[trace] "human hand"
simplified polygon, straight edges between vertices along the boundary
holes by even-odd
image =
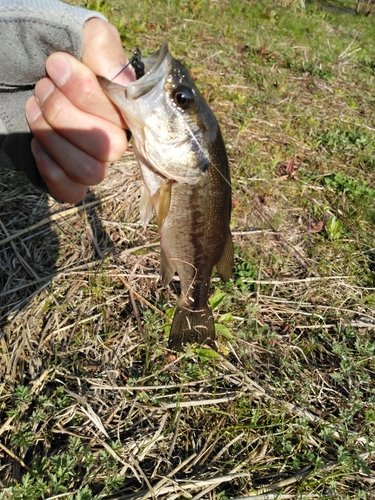
[[[99,86],[96,75],[101,75],[111,79],[127,64],[118,32],[114,26],[98,18],[93,18],[85,23],[82,62],[64,52],[55,52],[47,58],[46,67],[48,77],[42,79],[36,84],[34,96],[27,101],[25,108],[29,125],[34,137],[31,143],[31,148],[39,171],[52,195],[57,198],[69,203],[76,203],[85,197],[87,186],[99,184],[106,176],[108,163],[119,159],[128,146],[124,130],[125,126],[122,116],[106,96]],[[122,85],[126,85],[135,79],[133,68],[129,67],[114,80]]]

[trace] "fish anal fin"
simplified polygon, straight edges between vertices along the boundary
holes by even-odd
[[[167,287],[170,282],[172,279],[175,273],[175,269],[172,264],[170,260],[165,252],[163,248],[161,248],[160,261],[160,273],[162,281],[164,287]]]
[[[178,305],[174,316],[170,332],[169,341],[169,348],[173,349],[177,349],[188,343],[196,342],[200,344],[212,344],[215,338],[215,327],[212,312],[208,305],[202,309],[196,310],[190,310],[181,305]]]
[[[228,281],[232,275],[234,267],[234,253],[232,237],[229,232],[227,239],[224,249],[223,253],[219,261],[216,265],[216,268],[220,276],[223,281]]]

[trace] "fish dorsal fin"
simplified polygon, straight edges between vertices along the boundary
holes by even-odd
[[[141,223],[145,229],[147,225],[151,218],[153,214],[153,207],[151,199],[151,196],[148,190],[144,185],[142,189],[140,201],[140,211]]]
[[[234,265],[234,254],[233,243],[231,233],[228,233],[227,239],[223,253],[219,261],[216,266],[218,272],[220,276],[223,281],[228,281],[233,273]]]
[[[175,269],[172,264],[170,260],[166,254],[162,246],[161,248],[160,261],[160,273],[162,281],[164,287],[167,287],[170,282],[172,279],[175,273]]]

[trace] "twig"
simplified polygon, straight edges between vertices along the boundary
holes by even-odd
[[[138,299],[156,312],[162,317],[170,322],[170,318],[156,307],[152,304],[146,299],[136,292],[130,284],[123,276],[119,275],[117,276],[120,280],[128,290],[132,292]]]
[[[272,493],[274,491],[290,485],[300,481],[306,478],[311,473],[313,469],[309,466],[299,470],[296,474],[277,483],[272,484],[266,487],[256,489],[253,493],[250,494],[245,497],[237,497],[231,500],[265,500],[282,499],[295,498],[295,495]]]
[[[23,258],[19,253],[13,241],[11,241],[11,245],[14,252],[16,256],[20,263],[28,273],[32,275],[35,280],[40,280],[40,278],[38,275],[31,267]],[[5,227],[0,218],[0,225],[5,234],[9,239],[9,234],[6,227]]]
[[[16,455],[4,445],[0,442],[0,448],[9,455],[12,459],[16,461],[24,468],[28,471],[31,472],[31,470],[24,462],[21,458]]]
[[[348,276],[323,276],[321,277],[311,277],[298,279],[292,280],[294,279],[288,280],[256,280],[248,278],[244,278],[240,279],[245,283],[249,283],[260,285],[284,285],[304,283],[308,283],[326,280],[331,280],[351,278]]]
[[[296,498],[296,495],[292,494],[280,494],[270,493],[268,494],[259,494],[251,496],[230,498],[232,499],[230,500],[284,500]],[[300,498],[302,497],[297,497]]]
[[[227,396],[222,398],[208,399],[204,400],[188,401],[183,401],[175,403],[161,403],[160,407],[166,409],[175,408],[182,408],[200,406],[206,405],[210,405],[224,403],[234,400],[243,395],[241,391],[231,396]]]
[[[256,396],[269,400],[278,401],[277,399],[267,394],[264,389],[251,379],[244,373],[239,370],[235,367],[228,361],[223,358],[222,361],[223,366],[237,374],[242,377],[245,381],[250,387],[251,392]],[[319,421],[319,417],[306,410],[299,408],[291,403],[285,402],[280,402],[288,412],[299,415],[305,418],[311,422],[315,422]]]
[[[225,417],[222,417],[218,424],[211,431],[207,439],[205,444],[199,454],[194,461],[193,466],[199,465],[201,475],[206,469],[202,470],[202,466],[211,454],[213,448],[216,444],[218,442],[219,438],[213,441],[213,443],[210,442],[213,436],[219,432],[225,420]]]
[[[196,453],[194,453],[186,459],[174,469],[165,477],[163,478],[157,483],[153,489],[155,493],[160,494],[160,490],[165,483],[174,475],[180,470],[182,469],[194,459],[196,455]],[[145,500],[151,496],[151,492],[149,491],[142,496],[141,494],[141,500]]]
[[[175,419],[175,424],[174,422],[175,427],[173,437],[168,453],[168,457],[171,457],[173,453],[174,448],[177,440],[179,428],[179,424],[181,412],[180,408],[177,412]]]
[[[77,492],[77,490],[73,491],[71,491],[63,493],[58,494],[51,497],[46,498],[45,500],[54,500],[65,497],[71,495],[75,495]]]
[[[86,399],[71,391],[65,387],[65,384],[62,385],[66,393],[69,395],[79,403],[81,411],[89,418],[97,429],[109,440],[109,436],[102,423],[100,418],[94,411]],[[83,407],[86,406],[86,408]]]
[[[147,452],[151,449],[154,444],[160,440],[160,436],[164,428],[166,422],[169,416],[168,414],[164,414],[162,418],[159,427],[154,434],[147,444],[145,444],[141,454],[140,454],[138,459],[142,461],[145,457]]]
[[[300,302],[292,301],[285,299],[277,297],[273,297],[264,295],[261,295],[262,299],[264,303],[268,301],[278,304],[283,305],[287,305],[299,307],[303,306],[321,310],[326,311],[332,310],[336,312],[344,312],[352,314],[356,313],[353,310],[336,306],[328,306],[319,304],[315,304],[308,302]],[[366,317],[368,321],[372,322],[374,319],[364,314],[362,314],[363,321]]]
[[[205,488],[191,499],[192,500],[198,500],[203,496],[210,492],[212,489],[216,488],[217,485],[215,483],[211,485],[210,485]],[[238,471],[242,468],[243,464],[244,463],[240,463],[239,465],[232,470],[230,474],[233,475],[237,474]]]
[[[19,231],[1,240],[0,241],[0,246],[4,245],[24,235],[25,234],[29,233],[42,226],[58,220],[62,218],[78,212],[84,209],[96,206],[102,204],[107,201],[115,197],[118,194],[114,194],[108,195],[98,200],[91,202],[75,207],[69,209],[65,209],[55,213],[33,225]]]
[[[100,317],[104,314],[102,313],[98,313],[91,316],[78,320],[74,321],[74,322],[51,332],[49,334],[44,340],[45,341],[49,339],[50,339],[50,337],[62,332],[68,330],[72,328],[76,328],[78,326],[96,319]]]
[[[338,60],[339,60],[347,56],[349,56],[352,54],[348,54],[348,52],[352,46],[353,44],[356,40],[358,36],[358,33],[356,33],[353,39],[350,43],[340,55],[338,56]],[[353,53],[359,50],[361,50],[361,48],[357,48]]]

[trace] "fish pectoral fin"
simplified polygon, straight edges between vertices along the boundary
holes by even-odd
[[[212,344],[215,338],[215,327],[212,312],[208,305],[201,309],[197,310],[192,310],[188,309],[182,305],[178,305],[175,313],[170,332],[168,346],[172,349],[177,349],[188,343],[196,342],[200,344]]]
[[[216,268],[220,276],[223,281],[228,281],[232,275],[234,267],[234,253],[232,237],[230,232],[229,232],[223,253],[219,261],[216,265]]]
[[[170,260],[167,256],[163,248],[161,248],[160,263],[160,273],[162,281],[164,287],[167,287],[171,280],[172,280],[175,273],[175,269]]]
[[[172,181],[168,180],[167,182],[161,184],[160,188],[159,197],[159,201],[157,219],[159,232],[168,214],[170,206],[171,198],[171,193]]]
[[[143,186],[140,199],[140,205],[139,209],[140,211],[141,223],[145,229],[147,225],[151,218],[153,214],[153,207],[151,199],[151,196],[148,190],[145,186]]]

